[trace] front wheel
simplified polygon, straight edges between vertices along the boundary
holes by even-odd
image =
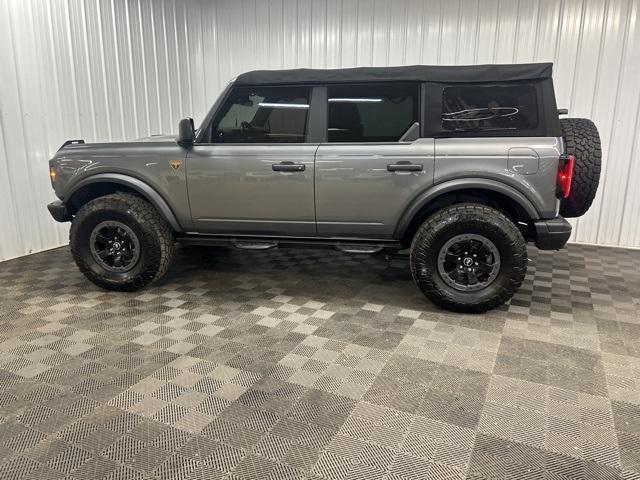
[[[517,227],[502,213],[492,208],[477,204],[457,204],[440,210],[424,222],[415,235],[412,243],[410,257],[411,269],[414,280],[423,293],[435,303],[449,310],[460,312],[481,312],[497,307],[510,299],[520,286],[526,274],[527,254],[525,241]]]
[[[82,207],[74,218],[70,232],[70,244],[72,256],[82,273],[95,284],[105,289],[121,291],[134,291],[142,288],[163,276],[166,272],[172,259],[174,251],[174,240],[172,231],[152,205],[142,198],[128,193],[115,193],[92,200]]]

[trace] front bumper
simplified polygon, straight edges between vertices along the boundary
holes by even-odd
[[[67,209],[65,204],[59,200],[51,203],[47,205],[47,207],[51,215],[56,221],[61,222],[66,222],[72,220],[72,216]]]
[[[536,239],[535,243],[538,248],[542,250],[558,250],[564,247],[571,235],[572,227],[568,221],[562,217],[556,217],[556,218],[545,220],[541,220],[534,222],[536,234]]]

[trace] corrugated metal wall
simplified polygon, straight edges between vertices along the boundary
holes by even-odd
[[[574,241],[640,247],[640,172],[639,151],[640,43],[638,0],[438,0],[274,0],[270,1],[84,0],[0,0],[0,260],[66,243],[66,228],[51,221],[44,205],[53,198],[47,175],[47,160],[65,139],[83,138],[89,141],[130,139],[154,133],[173,132],[181,116],[193,115],[198,122],[228,80],[242,71],[256,68],[327,67],[378,65],[554,61],[558,106],[570,108],[572,116],[591,116],[600,128],[605,150],[604,177],[595,204],[587,215],[576,222]]]

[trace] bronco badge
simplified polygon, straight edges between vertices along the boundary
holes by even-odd
[[[182,163],[182,161],[180,160],[176,160],[174,159],[169,162],[172,169],[175,170],[179,169]]]

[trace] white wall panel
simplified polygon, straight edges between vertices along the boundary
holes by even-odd
[[[559,106],[569,108],[573,116],[593,117],[601,132],[605,156],[601,187],[590,213],[574,222],[574,241],[612,245],[640,247],[640,167],[637,153],[640,148],[640,63],[639,0],[202,0],[0,0],[0,251],[1,260],[66,243],[67,226],[54,223],[44,206],[53,199],[47,176],[47,160],[66,138],[83,138],[88,141],[115,141],[175,131],[178,119],[189,114],[200,120],[231,77],[252,68],[337,67],[380,65],[555,61],[554,76]]]

